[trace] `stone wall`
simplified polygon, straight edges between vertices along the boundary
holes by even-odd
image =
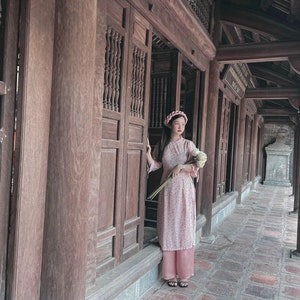
[[[292,184],[293,172],[293,168],[294,146],[294,132],[295,128],[287,125],[269,124],[265,124],[264,131],[264,168],[266,171],[267,165],[267,161],[266,148],[271,146],[271,145],[276,143],[276,139],[278,143],[279,134],[284,140],[284,144],[290,148],[292,150],[289,156],[289,163],[288,167],[289,171],[289,179]],[[267,179],[265,178],[266,174],[265,173],[263,180]]]

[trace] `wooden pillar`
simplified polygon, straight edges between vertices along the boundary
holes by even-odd
[[[1,34],[1,46],[0,54],[1,58],[0,69],[2,74],[0,84],[0,99],[1,104],[0,109],[0,158],[0,299],[5,299],[7,276],[8,239],[9,217],[9,212],[11,208],[10,200],[11,198],[11,185],[12,157],[13,147],[15,116],[16,92],[17,55],[19,23],[19,0],[7,2],[6,9],[0,18],[2,27],[5,31],[5,39]]]
[[[197,138],[199,142],[198,146],[200,150],[205,151],[206,132],[207,116],[208,95],[209,83],[209,68],[205,73],[205,77],[202,83],[203,85],[200,90],[202,91],[201,99],[203,99],[204,100],[200,102],[200,110],[201,114],[199,117],[197,127],[198,125],[198,136]],[[199,181],[197,185],[197,198],[196,196],[197,202],[197,217],[202,212],[203,190],[203,176],[205,173],[205,169],[201,169],[199,173]]]
[[[214,184],[216,175],[215,168],[216,135],[217,126],[218,106],[219,85],[220,71],[220,64],[215,58],[210,62],[209,71],[209,75],[205,79],[209,78],[207,98],[208,98],[206,114],[207,114],[205,141],[205,152],[208,158],[204,169],[203,176],[202,212],[206,218],[206,223],[203,229],[203,236],[208,238],[211,234],[212,226],[212,204],[215,198],[216,193],[216,189]],[[221,39],[222,28],[221,27],[219,5],[216,5],[214,15],[215,24],[213,39],[214,44],[218,45]]]
[[[300,127],[299,116],[297,119],[297,125],[295,129],[294,140],[294,154],[293,161],[294,159],[293,178],[293,187],[294,203],[294,207],[293,212],[297,212],[297,211],[299,207],[299,194],[300,190],[299,175],[299,170],[297,166],[299,165],[299,155],[298,151],[299,143]]]
[[[174,70],[173,74],[174,78],[172,81],[173,82],[172,93],[171,99],[175,99],[171,101],[171,111],[174,110],[180,110],[181,87],[182,67],[182,55],[179,51],[175,54],[174,52],[174,57],[172,61],[172,65],[174,66]]]
[[[263,178],[263,165],[264,147],[264,125],[262,122],[260,129],[260,133],[259,140],[260,138],[259,147],[259,158],[258,171],[260,175],[261,173],[261,182]]]
[[[211,234],[212,212],[212,204],[215,197],[215,187],[214,183],[216,174],[215,171],[215,162],[216,140],[217,119],[218,111],[218,96],[219,68],[219,64],[215,59],[210,63],[209,86],[207,109],[207,115],[210,117],[207,117],[206,130],[205,151],[208,157],[205,167],[203,177],[203,191],[202,208],[202,212],[206,218],[206,223],[203,229],[203,236],[208,236]]]
[[[246,110],[246,100],[242,98],[240,103],[239,110],[239,127],[237,140],[238,144],[237,157],[236,170],[235,183],[236,183],[235,187],[238,192],[238,198],[237,203],[240,204],[241,202],[242,197],[243,173],[244,148],[245,138],[245,132]]]
[[[49,126],[51,99],[52,65],[53,61],[54,11],[54,1],[25,1],[21,3],[20,42],[20,69],[17,126],[17,138],[14,177],[14,193],[11,205],[11,215],[9,239],[7,299],[39,299],[40,289],[40,279],[42,260],[42,254],[44,219],[46,190],[49,134]]]
[[[56,5],[56,16],[53,75],[49,159],[46,212],[41,295],[41,299],[85,299],[86,285],[87,228],[88,220],[89,174],[91,162],[92,128],[92,117],[94,90],[96,24],[97,0],[85,1],[79,0],[67,1],[57,0]]]
[[[295,191],[294,202],[297,202],[298,208],[299,208],[300,197],[300,191],[299,193],[300,187],[300,151],[298,151],[294,154],[298,157],[296,159],[297,163],[295,166],[297,173],[296,179],[294,181],[295,187]],[[297,237],[296,250],[292,251],[291,252],[291,257],[296,256],[294,257],[300,258],[300,209],[299,209],[298,210],[298,218],[297,233]],[[300,149],[300,116],[298,112],[297,123],[297,138],[295,142],[296,144],[297,142],[297,149]]]
[[[251,171],[250,175],[250,179],[254,184],[254,182],[256,175],[256,166],[258,157],[257,156],[258,138],[258,116],[256,115],[254,115],[253,125],[252,129],[251,146],[251,162],[250,171]]]

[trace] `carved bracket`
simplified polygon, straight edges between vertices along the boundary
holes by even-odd
[[[297,57],[289,57],[288,59],[290,63],[291,67],[296,73],[300,75],[300,56],[295,56]]]

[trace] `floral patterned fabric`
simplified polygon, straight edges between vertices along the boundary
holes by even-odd
[[[197,178],[199,168],[193,163],[191,172],[181,171],[178,176],[174,177],[168,185],[163,189],[159,195],[158,204],[157,227],[159,242],[163,251],[171,251],[182,250],[192,248],[195,244],[196,214],[195,188],[193,178]],[[181,137],[180,139],[174,142],[170,142],[165,149],[163,154],[162,163],[155,160],[149,167],[148,173],[163,167],[162,181],[168,176],[173,168],[179,164],[184,164],[192,158],[191,152],[196,148],[193,142]],[[154,151],[154,159],[157,152],[157,147]]]

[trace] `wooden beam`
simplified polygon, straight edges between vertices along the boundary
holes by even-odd
[[[270,118],[268,117],[269,118],[264,118],[264,124],[274,124],[283,125],[281,124],[287,125],[294,126],[295,124],[292,119],[288,119],[285,117],[284,117],[281,119]]]
[[[290,102],[291,106],[298,110],[300,109],[300,98],[292,98],[294,99],[289,99],[289,104]]]
[[[2,81],[0,81],[0,95],[5,95],[6,93],[6,84]]]
[[[160,33],[172,42],[183,54],[185,56],[196,66],[203,71],[207,70],[209,65],[209,60],[214,59],[216,51],[214,43],[210,40],[209,34],[205,28],[193,12],[192,12],[184,1],[170,1],[152,0],[150,8],[149,7],[148,1],[140,0],[129,0],[128,2],[132,4],[140,13],[151,22],[153,26],[160,29]]]
[[[247,44],[239,45],[230,45],[218,46],[217,51],[216,57],[218,61],[226,64],[242,62],[246,63],[253,62],[279,61],[288,60],[289,56],[300,56],[300,41],[274,41],[276,42],[256,43]]]
[[[225,23],[223,26],[223,31],[224,31],[227,38],[230,44],[239,44],[240,42],[239,38],[235,29],[235,27],[231,26],[227,26]]]
[[[272,5],[273,1],[274,0],[262,0],[260,6],[260,7],[262,10],[266,10]]]
[[[295,38],[295,36],[299,36],[299,29],[296,28],[287,23],[279,22],[275,19],[273,19],[267,14],[260,11],[248,9],[240,6],[234,5],[225,4],[221,3],[220,14],[220,21],[227,24],[238,25],[239,27],[265,35],[267,35],[279,38]]]
[[[270,81],[278,85],[283,86],[299,86],[299,83],[292,79],[292,78],[285,76],[281,75],[276,69],[266,68],[268,67],[259,66],[256,64],[252,66],[251,65],[250,70],[253,76],[264,80]]]
[[[245,96],[244,97],[245,99],[260,100],[268,100],[270,99],[275,100],[279,100],[291,98],[299,98],[300,94],[300,88],[247,88],[245,92]]]
[[[296,56],[298,57],[290,57],[289,60],[291,68],[298,74],[300,75],[300,56]]]
[[[258,108],[257,113],[258,114],[264,116],[286,116],[297,115],[297,111],[293,109],[283,109],[265,108]]]
[[[299,0],[291,0],[291,15],[297,19],[300,19],[300,4]]]

